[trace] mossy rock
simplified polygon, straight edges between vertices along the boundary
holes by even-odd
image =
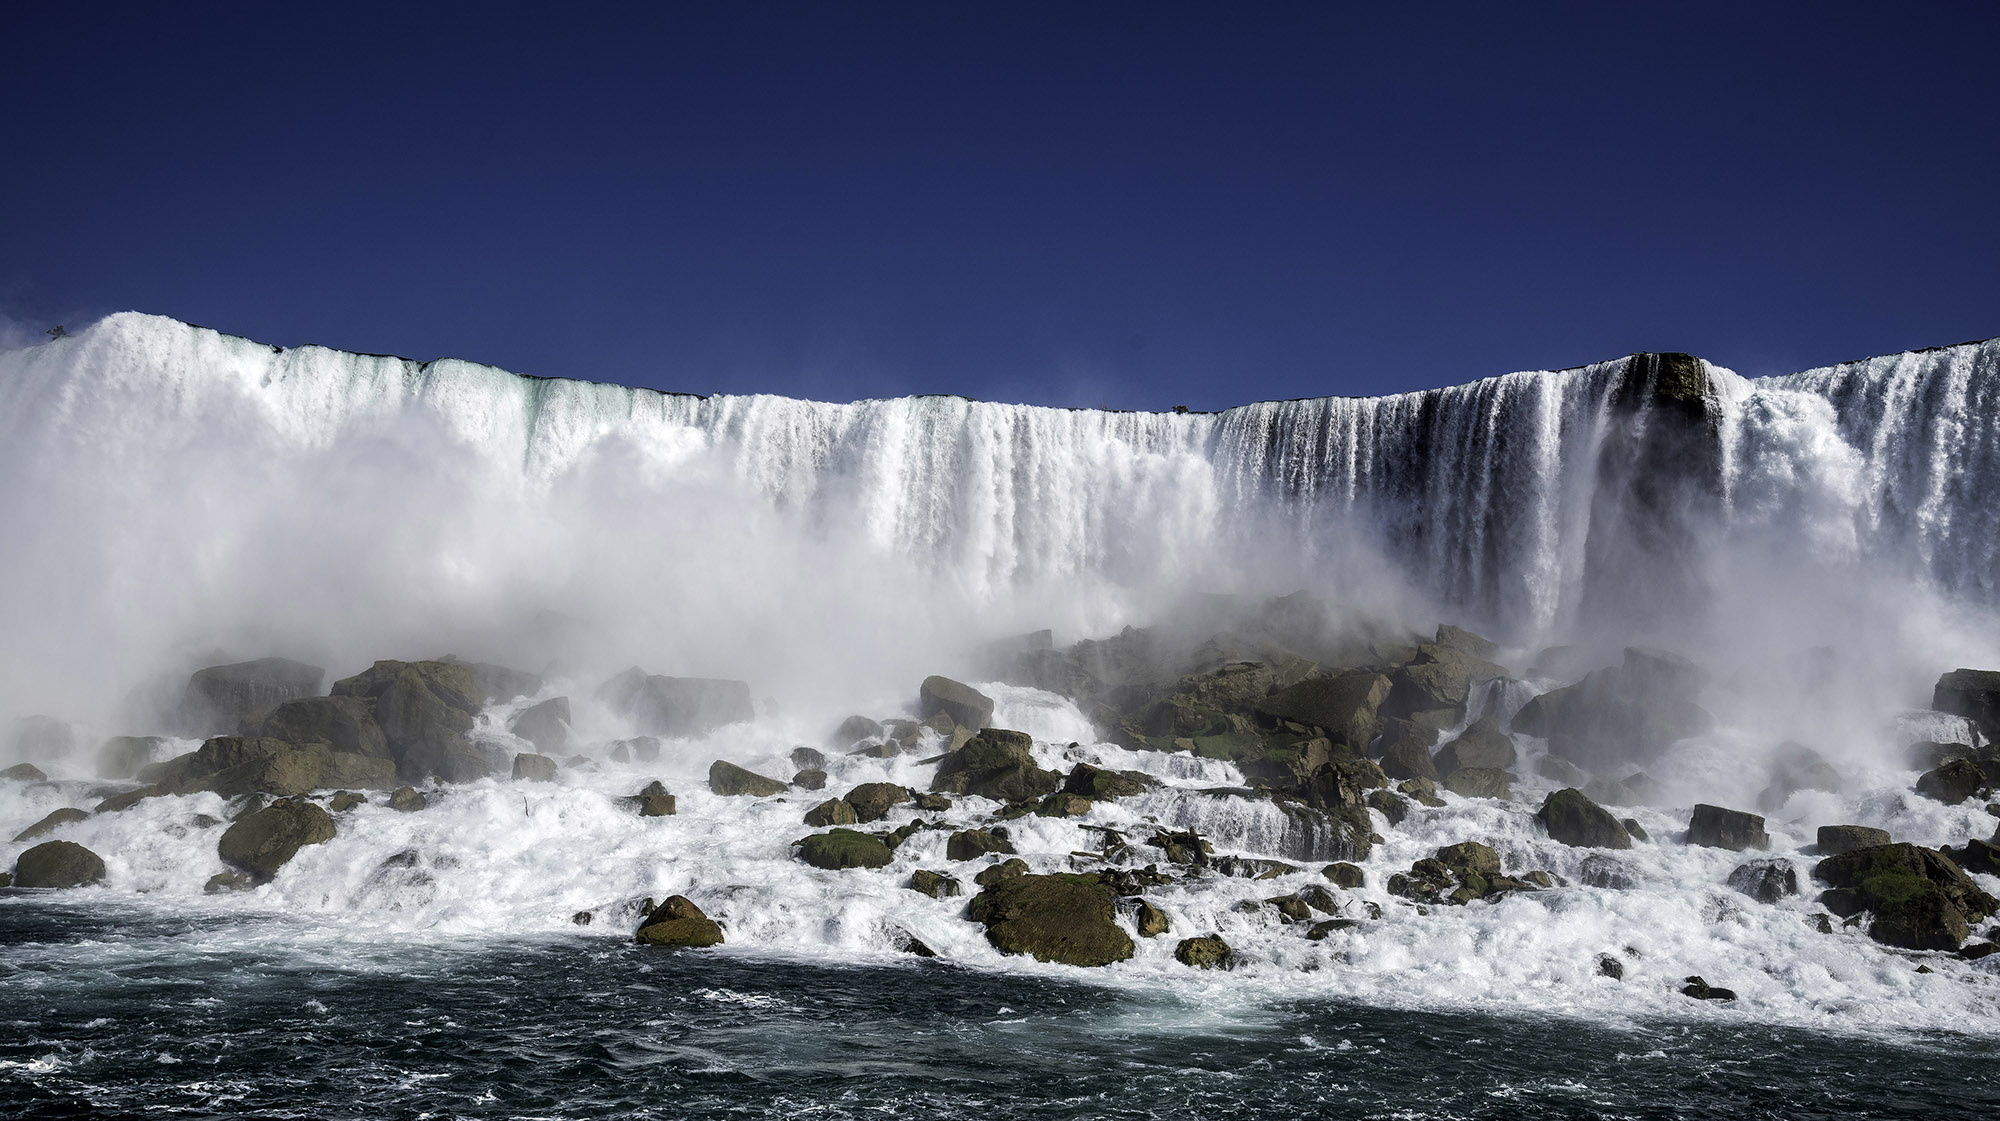
[[[1096,801],[1111,800],[1143,794],[1157,783],[1140,772],[1118,772],[1079,762],[1066,778],[1062,792]]]
[[[1870,937],[1885,944],[1913,950],[1956,950],[1970,933],[1970,925],[1993,915],[2000,903],[1977,886],[1955,863],[1941,853],[1905,842],[1859,849],[1822,860],[1813,869],[1814,876],[1832,887],[1820,897],[1823,906],[1843,917],[1869,911],[1875,916],[1868,929]]]
[[[683,948],[701,948],[722,944],[725,938],[720,927],[687,898],[677,895],[669,898],[645,918],[635,935],[635,941],[646,945]]]
[[[955,861],[974,860],[991,854],[1012,855],[1016,850],[1009,839],[987,830],[966,830],[953,833],[948,839],[946,852],[947,858]]]
[[[920,715],[927,718],[942,714],[959,726],[975,730],[983,729],[991,723],[994,705],[992,699],[968,685],[942,676],[934,675],[925,679],[920,685],[919,700]]]
[[[1148,901],[1138,900],[1134,923],[1140,936],[1146,938],[1155,937],[1170,932],[1170,923],[1165,913]]]
[[[857,823],[867,823],[877,821],[886,817],[896,805],[909,802],[912,796],[907,788],[893,783],[878,782],[858,785],[845,794],[844,801],[852,807]]]
[[[1915,785],[1917,793],[1949,805],[1956,805],[1971,797],[1987,784],[1986,775],[1978,765],[1969,758],[1950,759],[1919,777]]]
[[[1094,803],[1090,798],[1081,795],[1064,792],[1058,792],[1048,796],[1035,810],[1036,816],[1062,818],[1082,817],[1090,813]]]
[[[857,824],[857,818],[853,807],[845,799],[828,799],[807,811],[803,818],[803,824],[817,828]]]
[[[1175,959],[1183,965],[1204,970],[1229,968],[1234,954],[1227,943],[1218,936],[1210,935],[1184,939],[1178,944],[1174,952]]]
[[[622,804],[641,817],[674,816],[677,811],[676,798],[658,780],[654,780],[633,797],[622,800]]]
[[[1006,860],[982,870],[973,877],[975,885],[983,888],[1004,880],[1028,875],[1030,870],[1026,862],[1016,857]]]
[[[1363,870],[1357,865],[1346,862],[1336,862],[1325,867],[1321,872],[1324,877],[1338,886],[1351,890],[1358,889],[1364,885],[1365,876]]]
[[[878,836],[847,829],[837,828],[804,839],[799,845],[799,858],[812,866],[829,870],[856,868],[881,868],[892,862],[894,853]]]
[[[913,872],[911,880],[907,886],[911,889],[935,899],[940,899],[959,896],[964,891],[961,883],[953,877],[942,873],[919,869]]]
[[[21,853],[17,859],[13,875],[13,886],[20,888],[70,889],[100,883],[106,875],[106,868],[102,859],[88,848],[73,842],[57,840],[41,843]]]
[[[1095,877],[1071,874],[1023,875],[1000,880],[987,886],[968,908],[972,919],[986,924],[988,941],[1002,953],[1030,955],[1041,961],[1089,967],[1130,959],[1136,949],[1130,937],[1114,923],[1114,895]]]
[[[86,820],[91,816],[88,812],[75,808],[61,808],[50,813],[21,831],[12,838],[15,843],[30,841],[48,835],[64,825],[72,824]]]
[[[266,882],[304,846],[333,840],[337,832],[332,816],[320,807],[299,797],[276,801],[235,821],[218,841],[218,854],[224,862],[249,874],[259,883]]]
[[[931,787],[932,792],[977,795],[1008,803],[1025,803],[1038,800],[1059,789],[1064,776],[1037,766],[1031,755],[1032,738],[1021,732],[988,728],[947,754],[940,763]]]

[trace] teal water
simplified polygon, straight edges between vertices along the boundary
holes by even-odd
[[[1951,1035],[1864,1037],[1707,1020],[1600,1026],[1570,1019],[1385,1010],[1323,1000],[1276,1000],[1217,1013],[1178,996],[933,964],[837,965],[725,952],[669,953],[602,938],[374,944],[289,939],[286,921],[163,917],[159,909],[14,892],[0,897],[0,1116],[64,1118],[684,1118],[735,1117],[1142,1118],[1823,1118],[2000,1116],[2000,1041]]]

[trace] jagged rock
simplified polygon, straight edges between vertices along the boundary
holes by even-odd
[[[815,791],[823,790],[829,780],[829,776],[826,771],[818,769],[809,769],[796,772],[791,781],[791,785],[800,789]]]
[[[1628,817],[1619,820],[1634,841],[1641,842],[1650,842],[1650,837],[1646,831],[1635,818]]]
[[[1434,858],[1450,869],[1461,874],[1475,874],[1489,876],[1498,876],[1502,866],[1497,852],[1489,846],[1476,842],[1461,842],[1437,849]]]
[[[1597,961],[1597,971],[1599,975],[1615,980],[1622,980],[1624,976],[1624,963],[1612,954],[1600,954]]]
[[[1305,901],[1296,895],[1286,895],[1263,900],[1264,905],[1273,908],[1279,915],[1282,922],[1289,924],[1312,921],[1312,913]]]
[[[844,749],[864,740],[884,735],[884,726],[879,722],[861,715],[854,715],[847,718],[838,728],[829,742],[835,748]]]
[[[336,835],[334,820],[321,807],[299,798],[285,798],[238,819],[224,833],[218,844],[218,854],[224,862],[248,873],[259,883],[266,882],[305,845],[324,843]]]
[[[91,815],[84,810],[73,808],[62,808],[54,811],[17,833],[12,840],[17,843],[33,840],[48,835],[63,826],[87,820]]]
[[[427,808],[428,800],[424,794],[407,785],[393,790],[388,804],[391,809],[400,812],[415,812]]]
[[[1452,649],[1480,660],[1491,662],[1498,656],[1500,649],[1495,643],[1470,631],[1454,626],[1442,624],[1437,629],[1435,641],[1436,645]]]
[[[269,658],[204,668],[191,675],[181,703],[180,724],[190,732],[236,732],[246,728],[265,713],[286,702],[318,694],[326,670],[283,658]]]
[[[727,761],[717,760],[711,764],[708,775],[708,782],[713,793],[724,796],[745,796],[764,797],[783,793],[787,788],[785,783],[755,773]]]
[[[1409,811],[1408,804],[1398,795],[1388,790],[1374,790],[1366,796],[1366,806],[1383,814],[1391,827],[1398,825],[1407,817]]]
[[[1357,865],[1346,862],[1336,862],[1326,866],[1321,872],[1324,877],[1338,886],[1351,890],[1360,889],[1364,884],[1365,876],[1363,870]]]
[[[40,768],[28,763],[19,763],[0,771],[0,778],[24,782],[39,782],[47,780],[47,776]]]
[[[1444,788],[1463,797],[1474,797],[1506,800],[1511,798],[1510,775],[1504,770],[1493,768],[1462,767],[1446,775]]]
[[[1797,871],[1788,860],[1761,860],[1744,864],[1734,869],[1728,879],[1728,885],[1733,889],[1763,903],[1775,903],[1782,899],[1799,893]]]
[[[364,698],[372,702],[373,714],[385,737],[399,777],[408,783],[437,777],[449,782],[471,781],[492,773],[495,767],[486,754],[472,745],[466,737],[484,706],[483,695],[468,667],[445,661],[404,662],[383,659],[362,673],[333,684],[332,695]]]
[[[894,806],[911,801],[911,793],[907,788],[893,783],[878,782],[858,785],[845,794],[845,801],[853,807],[856,821],[862,823],[874,822],[886,818]]]
[[[1038,767],[1031,755],[1032,739],[1025,733],[988,728],[956,750],[948,753],[940,763],[931,787],[932,792],[978,795],[1005,802],[1024,802],[1040,798],[1054,792],[1062,782],[1062,775]]]
[[[1442,807],[1446,804],[1438,795],[1435,783],[1427,778],[1413,778],[1398,784],[1396,788],[1398,792],[1427,807],[1436,808]]]
[[[1913,950],[1956,950],[1968,936],[1971,924],[1991,916],[2000,904],[1973,883],[1957,865],[1941,853],[1903,842],[1860,849],[1822,860],[1813,868],[1813,876],[1831,887],[1820,896],[1822,906],[1845,918],[1866,911],[1875,915],[1867,934],[1878,942]]]
[[[28,849],[18,856],[13,874],[13,887],[67,889],[91,885],[102,881],[106,873],[104,862],[97,854],[79,844],[61,840],[44,842]]]
[[[703,948],[724,943],[722,928],[684,896],[675,895],[669,898],[645,917],[635,935],[635,941],[641,944],[667,947]]]
[[[1393,689],[1389,677],[1375,672],[1358,672],[1301,680],[1257,702],[1257,709],[1268,715],[1323,729],[1334,743],[1344,744],[1355,752],[1365,751],[1382,731],[1379,711]]]
[[[794,766],[804,770],[824,770],[827,760],[823,753],[813,748],[804,746],[797,746],[792,749],[789,757]]]
[[[108,739],[100,746],[96,758],[96,772],[99,778],[121,780],[135,777],[141,768],[151,763],[155,752],[168,741],[161,737],[137,736],[119,736]]]
[[[510,722],[509,731],[534,745],[539,753],[552,754],[562,750],[569,743],[571,718],[570,703],[568,697],[555,697],[537,704],[521,712]]]
[[[1417,861],[1408,873],[1396,873],[1387,885],[1390,892],[1424,904],[1462,905],[1477,899],[1495,898],[1512,892],[1537,890],[1541,885],[1532,881],[1502,875],[1499,857],[1489,846],[1476,842],[1464,842],[1438,849],[1434,857]]]
[[[1170,923],[1164,912],[1149,902],[1142,900],[1137,901],[1135,915],[1135,927],[1139,935],[1144,938],[1152,938],[1170,932]]]
[[[230,798],[254,791],[284,798],[328,787],[384,788],[395,780],[394,766],[389,760],[331,751],[324,742],[298,745],[267,737],[215,737],[195,751],[142,769],[141,777],[171,793],[185,794],[209,790]]]
[[[229,820],[235,822],[261,810],[271,803],[272,799],[263,793],[251,793],[236,800],[229,812]]]
[[[1946,848],[1939,850],[1965,871],[1988,875],[2000,876],[2000,845],[1987,841],[1973,839],[1957,849]]]
[[[1518,756],[1514,741],[1500,730],[1497,720],[1486,718],[1477,721],[1438,751],[1433,760],[1437,771],[1447,776],[1462,768],[1477,768],[1509,770],[1517,763]]]
[[[1740,851],[1751,848],[1769,849],[1770,842],[1762,816],[1705,804],[1698,804],[1694,807],[1688,832],[1688,844]]]
[[[858,823],[854,808],[845,800],[836,798],[825,801],[815,806],[804,815],[803,823],[811,827],[822,828],[839,825],[850,825]]]
[[[595,694],[613,711],[633,721],[642,733],[655,736],[690,738],[704,736],[720,727],[753,719],[755,714],[748,684],[738,680],[670,677],[648,674],[635,666],[604,684]]]
[[[1579,878],[1587,887],[1615,890],[1626,890],[1639,886],[1639,877],[1630,866],[1616,858],[1601,854],[1592,854],[1584,859],[1579,870]]]
[[[1708,985],[1700,976],[1690,976],[1685,978],[1682,994],[1699,1000],[1735,1001],[1737,997],[1733,990]]]
[[[954,833],[948,838],[946,854],[948,859],[958,861],[978,859],[990,854],[1012,855],[1016,850],[1009,839],[986,830],[966,830]]]
[[[929,717],[941,713],[949,717],[956,725],[976,731],[987,728],[992,722],[993,700],[968,685],[945,677],[933,675],[921,683],[919,695],[919,711],[922,716]]]
[[[1002,953],[1031,955],[1038,960],[1081,966],[1100,966],[1130,958],[1135,950],[1131,938],[1113,922],[1114,906],[1112,892],[1096,877],[1068,874],[1014,876],[988,884],[969,906],[969,917],[986,925],[988,941]]]
[[[1512,718],[1513,732],[1547,738],[1552,752],[1594,769],[1606,769],[1618,763],[1650,760],[1677,740],[1709,730],[1715,722],[1694,700],[1706,675],[1685,658],[1634,646],[1626,649],[1623,665],[1595,671],[1576,684],[1531,698]]]
[[[891,925],[888,930],[890,944],[898,951],[922,958],[936,958],[936,952],[930,947],[908,931],[898,926]]]
[[[1090,813],[1095,803],[1090,799],[1083,796],[1059,791],[1050,795],[1041,802],[1034,811],[1037,816],[1059,818],[1069,818],[1086,816]]]
[[[672,816],[676,814],[676,799],[658,780],[654,780],[633,797],[621,800],[623,804],[641,817]]]
[[[1574,764],[1558,756],[1546,754],[1537,765],[1537,774],[1541,777],[1550,779],[1569,787],[1582,788],[1588,780],[1584,772]]]
[[[1631,835],[1618,820],[1575,788],[1565,788],[1549,795],[1536,815],[1552,839],[1574,847],[1629,849],[1632,843]]]
[[[1826,856],[1838,855],[1859,849],[1890,844],[1893,839],[1888,831],[1875,828],[1853,825],[1831,825],[1818,827],[1816,838],[1819,852]]]
[[[1448,726],[1462,718],[1474,683],[1507,676],[1505,668],[1482,658],[1440,644],[1419,644],[1414,659],[1393,673],[1394,690],[1383,709],[1385,715],[1403,717],[1417,722]]]
[[[1010,858],[983,870],[974,876],[974,884],[982,888],[1004,880],[1028,875],[1030,870],[1026,862],[1018,858]]]
[[[232,870],[218,873],[204,883],[204,894],[221,894],[248,890],[255,886],[255,882],[251,876],[241,871]]]
[[[842,828],[836,828],[824,833],[812,835],[800,842],[800,858],[811,866],[829,870],[884,867],[893,860],[893,854],[883,840],[873,835]]]
[[[935,899],[940,899],[960,896],[964,890],[958,880],[946,874],[920,869],[912,873],[911,881],[907,886],[911,889]]]
[[[1779,810],[1794,793],[1808,789],[1839,794],[1843,784],[1841,776],[1826,760],[1813,750],[1795,742],[1787,741],[1778,748],[1770,769],[1770,783],[1759,797],[1759,808],[1767,813]]]
[[[1110,800],[1142,794],[1157,784],[1150,777],[1136,771],[1118,772],[1097,767],[1079,762],[1064,781],[1063,792],[1096,801]]]
[[[2000,741],[2000,671],[1988,671],[1960,668],[1941,675],[1934,688],[1932,707],[1938,711],[1968,718],[1988,741]]]
[[[276,706],[255,725],[256,735],[300,745],[323,743],[333,751],[378,758],[393,758],[387,738],[374,715],[374,703],[366,697],[342,695],[296,699]]]
[[[1949,805],[1955,805],[1971,797],[1986,784],[1986,776],[1977,764],[1966,758],[1950,759],[1917,779],[1915,788],[1918,793]]]
[[[1174,954],[1176,960],[1184,965],[1205,970],[1229,968],[1233,954],[1228,944],[1220,936],[1210,935],[1184,939],[1177,945]]]
[[[1439,775],[1429,745],[1437,739],[1435,730],[1421,727],[1406,721],[1392,721],[1401,727],[1385,731],[1378,745],[1381,749],[1379,762],[1385,774],[1392,779],[1410,780],[1414,779],[1435,780]]]
[[[359,793],[344,790],[336,792],[328,801],[328,810],[332,813],[343,813],[366,804],[367,799]]]
[[[514,756],[511,778],[515,781],[551,782],[555,779],[558,769],[556,761],[548,756],[531,753],[519,753]]]

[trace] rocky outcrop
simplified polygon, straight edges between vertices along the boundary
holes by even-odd
[[[1063,792],[1095,801],[1107,801],[1141,794],[1157,785],[1156,781],[1138,771],[1113,771],[1079,762],[1064,781]]]
[[[224,862],[248,874],[258,883],[267,882],[306,845],[325,843],[336,836],[336,828],[332,817],[321,807],[299,798],[285,798],[240,818],[226,830],[218,843],[218,854]]]
[[[708,780],[711,791],[717,795],[765,797],[783,793],[788,787],[781,781],[769,778],[723,760],[718,760],[712,763],[708,773]]]
[[[399,777],[404,782],[423,782],[434,777],[449,782],[471,781],[491,774],[497,767],[487,753],[474,746],[467,737],[484,705],[485,694],[469,668],[463,663],[442,661],[403,662],[384,659],[362,673],[334,683],[332,695],[366,699],[387,743]]]
[[[1942,675],[1934,686],[1932,707],[1938,711],[1968,718],[1987,741],[2000,741],[2000,671],[1959,668]]]
[[[993,831],[976,829],[955,832],[948,839],[946,853],[948,859],[958,861],[979,859],[991,854],[1012,855],[1017,851],[1005,835]]]
[[[46,836],[62,826],[87,820],[91,816],[88,812],[74,808],[60,808],[50,813],[19,832],[11,839],[16,843],[29,841]]]
[[[1507,771],[1496,768],[1462,767],[1445,776],[1444,788],[1463,797],[1473,797],[1505,800],[1511,798],[1511,777]]]
[[[204,668],[191,675],[180,706],[179,723],[184,730],[197,734],[221,732],[233,734],[251,729],[264,714],[286,702],[318,694],[326,671],[322,668],[282,658],[267,658]]]
[[[1553,840],[1575,847],[1629,849],[1633,843],[1630,834],[1619,820],[1574,788],[1566,788],[1549,794],[1536,816]]]
[[[427,808],[428,800],[427,795],[408,786],[398,788],[392,792],[388,803],[390,808],[398,812],[416,812]]]
[[[538,753],[553,754],[567,747],[570,737],[571,715],[570,703],[568,697],[556,697],[541,702],[523,711],[514,717],[509,726],[510,732],[534,745]]]
[[[836,798],[823,801],[806,812],[803,818],[803,824],[816,828],[857,824],[855,809],[845,800]]]
[[[1174,952],[1175,960],[1186,966],[1205,970],[1229,968],[1233,955],[1228,943],[1215,934],[1181,940],[1177,945]]]
[[[211,738],[195,751],[142,769],[139,776],[167,793],[180,794],[211,791],[230,798],[256,792],[285,798],[324,788],[383,789],[395,784],[396,769],[389,759],[334,751],[323,743],[296,744],[268,737],[228,737]]]
[[[642,734],[665,737],[700,737],[724,726],[751,720],[755,714],[748,684],[738,680],[669,677],[647,674],[636,666],[605,683],[595,694],[615,712],[631,720]]]
[[[1380,710],[1393,691],[1390,677],[1370,670],[1305,679],[1280,690],[1256,704],[1264,714],[1325,730],[1333,743],[1346,745],[1351,751],[1364,752],[1382,731]]]
[[[868,823],[885,819],[894,807],[911,801],[911,792],[905,787],[892,783],[879,782],[857,785],[844,796],[844,801],[852,807],[855,821],[861,823]]]
[[[1131,939],[1114,921],[1114,899],[1111,891],[1096,877],[1071,874],[1020,875],[988,884],[969,906],[969,917],[986,925],[988,941],[1002,953],[1030,955],[1041,961],[1081,966],[1100,966],[1131,958],[1135,948]]]
[[[635,941],[644,945],[685,948],[702,948],[722,944],[724,937],[721,927],[684,896],[674,895],[647,914],[635,935]]]
[[[1946,761],[1934,769],[1920,776],[1915,785],[1917,793],[1949,805],[1956,805],[1971,797],[1987,784],[1986,776],[1977,764],[1966,758],[1954,758]]]
[[[862,715],[852,715],[842,722],[828,742],[835,749],[844,750],[860,742],[880,737],[884,734],[884,725],[880,722]]]
[[[921,682],[919,694],[919,713],[926,718],[941,714],[947,716],[956,725],[976,732],[989,726],[992,722],[994,704],[991,699],[970,686],[946,677],[933,675]]]
[[[330,750],[374,758],[394,759],[387,738],[374,716],[374,704],[369,698],[355,696],[325,696],[293,700],[277,706],[256,723],[256,735],[300,745],[322,743]]]
[[[17,859],[13,875],[13,886],[20,888],[69,889],[100,883],[106,876],[106,867],[102,859],[88,848],[72,842],[58,840],[39,844],[21,853]]]
[[[1530,879],[1504,876],[1499,856],[1492,848],[1478,842],[1463,842],[1437,849],[1433,857],[1417,861],[1408,873],[1397,873],[1390,878],[1387,887],[1390,892],[1422,904],[1439,905],[1463,905],[1479,899],[1492,899],[1514,892],[1536,890],[1543,885]],[[1532,876],[1546,877],[1545,873],[1528,873]]]
[[[1874,916],[1867,929],[1870,937],[1885,944],[1915,950],[1954,950],[1964,943],[1972,924],[1993,915],[2000,903],[1977,886],[1955,863],[1939,852],[1904,843],[1859,849],[1820,861],[1812,870],[1815,878],[1829,885],[1819,900],[1830,912],[1845,917],[1867,912]]]
[[[1421,725],[1442,728],[1457,724],[1465,715],[1472,688],[1475,683],[1507,676],[1506,668],[1451,647],[1437,644],[1420,644],[1411,660],[1391,673],[1392,690],[1381,709],[1382,715],[1406,719]]]
[[[948,754],[940,763],[930,788],[932,792],[976,795],[1006,802],[1023,802],[1038,799],[1056,791],[1062,782],[1062,776],[1035,763],[1031,755],[1032,740],[1026,733],[988,728]]]
[[[1799,894],[1799,883],[1796,869],[1789,860],[1760,860],[1747,863],[1733,870],[1727,881],[1731,888],[1762,903],[1775,903],[1785,898]]]
[[[1693,809],[1687,836],[1688,844],[1739,851],[1770,848],[1770,839],[1765,830],[1765,820],[1762,816],[1705,804],[1697,804]]]
[[[545,755],[530,753],[517,753],[513,760],[511,778],[515,781],[550,782],[554,780],[558,772],[558,765],[555,760]]]
[[[1830,825],[1818,827],[1816,838],[1818,852],[1826,856],[1838,855],[1859,849],[1891,844],[1892,840],[1891,834],[1886,830],[1856,825]]]
[[[1452,772],[1465,767],[1494,769],[1510,771],[1518,760],[1518,754],[1513,740],[1499,729],[1498,722],[1490,717],[1477,721],[1438,751],[1433,760],[1437,773],[1448,777]]]
[[[799,859],[814,867],[830,870],[885,867],[893,860],[893,853],[880,837],[844,828],[834,828],[825,833],[812,835],[799,842]]]
[[[913,872],[908,888],[935,899],[941,899],[960,896],[963,892],[963,887],[958,880],[946,874],[921,869]]]

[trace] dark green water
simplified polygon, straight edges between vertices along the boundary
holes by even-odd
[[[600,939],[372,944],[317,936],[298,942],[285,922],[163,919],[157,909],[86,907],[18,893],[0,897],[0,1116],[41,1118],[695,1118],[718,1117],[1161,1118],[1442,1117],[1791,1118],[2000,1116],[2000,1042],[1954,1036],[1859,1038],[1749,1025],[1660,1023],[1603,1028],[1563,1019],[1387,1011],[1321,1000],[1278,1001],[1217,1012],[1176,996],[927,965],[834,966],[726,953],[673,954]]]

